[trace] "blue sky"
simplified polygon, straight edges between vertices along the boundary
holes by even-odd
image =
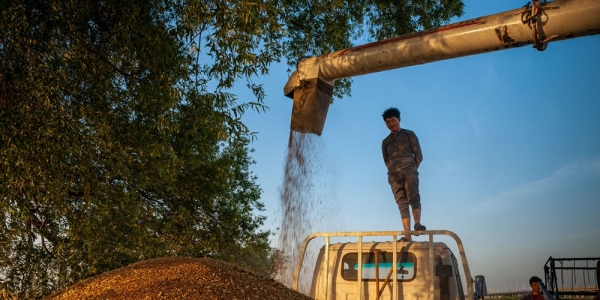
[[[600,83],[600,35],[550,43],[545,52],[535,51],[531,46],[465,57],[355,77],[351,96],[337,101],[331,106],[322,136],[316,139],[315,155],[318,167],[315,176],[313,231],[351,231],[402,230],[400,216],[389,187],[381,153],[381,141],[389,132],[381,118],[382,111],[392,105],[402,111],[401,127],[413,130],[418,135],[425,157],[419,170],[423,212],[422,221],[429,229],[452,230],[463,240],[472,275],[485,274],[488,287],[497,290],[522,288],[532,274],[543,278],[543,266],[549,257],[600,257]],[[269,75],[258,79],[268,94],[265,103],[270,109],[265,113],[248,113],[243,119],[251,131],[258,132],[252,156],[257,163],[251,168],[263,191],[261,200],[266,206],[266,229],[273,230],[280,226],[279,191],[282,184],[291,113],[292,101],[282,94],[288,76],[285,65],[274,65]],[[523,7],[525,0],[487,1],[465,0],[465,14],[455,22]],[[236,92],[242,101],[251,101],[250,95],[242,90]]]

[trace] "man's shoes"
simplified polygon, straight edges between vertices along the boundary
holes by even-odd
[[[426,230],[426,226],[425,226],[420,223],[416,223],[414,226],[415,231],[424,231]]]
[[[405,237],[403,237],[399,239],[398,242],[410,242],[410,240]]]

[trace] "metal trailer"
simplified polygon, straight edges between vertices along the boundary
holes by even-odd
[[[561,296],[594,296],[600,294],[600,257],[570,258],[556,258],[550,257],[544,266],[545,282],[549,291],[556,299],[561,299]]]

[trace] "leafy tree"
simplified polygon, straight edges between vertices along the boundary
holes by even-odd
[[[209,256],[246,265],[264,274],[272,275],[271,262],[281,258],[283,253],[268,246],[270,232],[260,230],[265,217],[254,215],[264,209],[260,200],[260,191],[251,172],[250,144],[254,136],[240,120],[247,110],[265,111],[263,87],[253,81],[268,72],[272,63],[284,59],[292,66],[301,58],[351,46],[361,36],[379,39],[438,25],[463,12],[460,0],[394,1],[322,1],[128,0],[15,0],[0,2],[0,269],[0,284],[10,293],[23,298],[37,298],[91,276],[141,260],[165,255]],[[254,93],[254,99],[240,100],[230,92],[232,88],[243,83]],[[349,94],[349,81],[342,81],[337,95]]]

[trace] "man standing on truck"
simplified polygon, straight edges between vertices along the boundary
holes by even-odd
[[[412,212],[415,223],[414,229],[418,231],[423,231],[427,228],[420,223],[421,215],[421,207],[419,189],[418,169],[423,158],[419,141],[416,135],[413,131],[400,128],[400,111],[396,108],[392,107],[385,110],[382,116],[390,133],[382,142],[382,148],[383,158],[388,171],[388,180],[400,211],[404,231],[410,231],[411,223],[409,205],[412,209]],[[412,241],[411,236],[407,234],[400,241]]]

